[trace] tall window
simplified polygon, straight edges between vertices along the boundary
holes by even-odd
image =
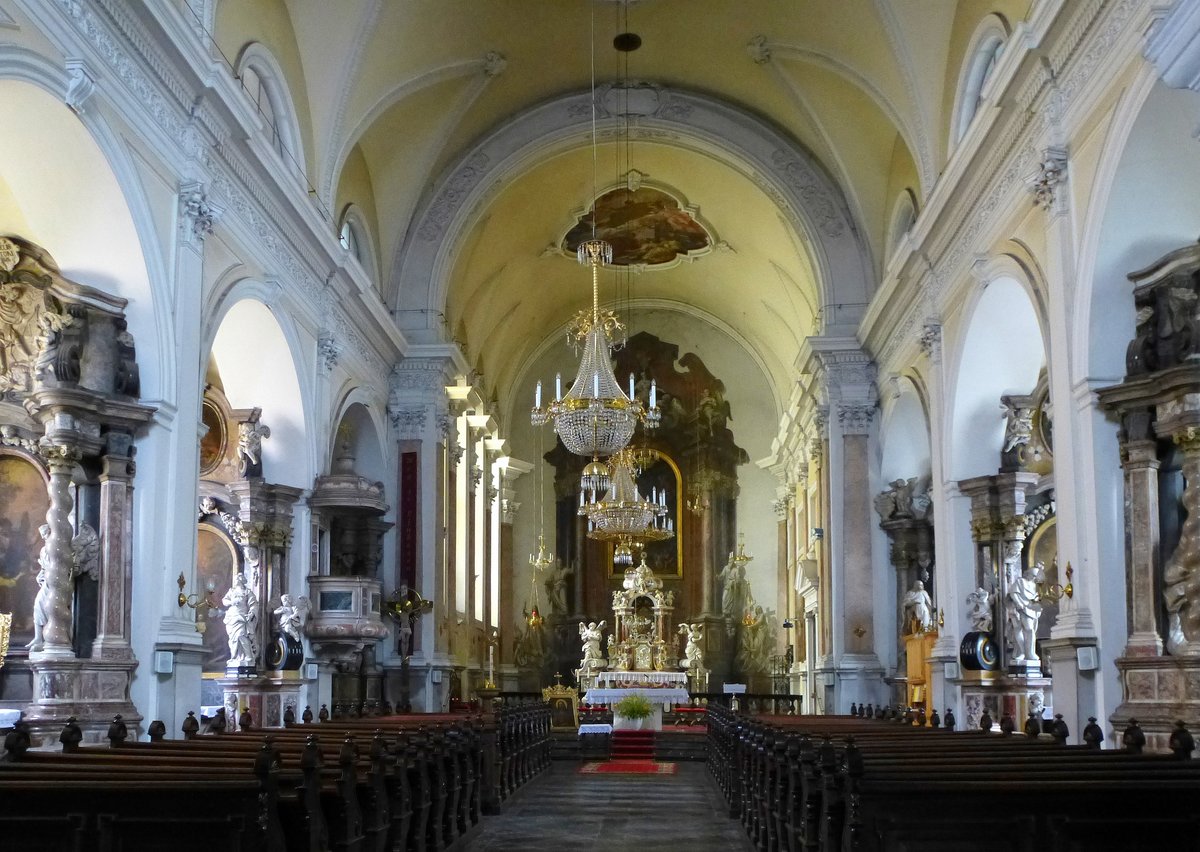
[[[299,127],[291,99],[287,92],[282,70],[269,51],[261,43],[253,42],[243,48],[236,67],[237,77],[263,122],[265,135],[271,147],[292,170],[302,174],[303,153],[300,141]]]
[[[972,38],[960,79],[954,114],[953,142],[957,143],[965,135],[982,103],[984,91],[1003,53],[1009,34],[1009,29],[1005,20],[997,14],[988,16],[981,22]]]
[[[343,221],[339,236],[339,241],[342,247],[353,257],[361,263],[362,259],[360,245],[360,241],[353,224],[349,219]]]

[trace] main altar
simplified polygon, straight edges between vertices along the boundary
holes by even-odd
[[[643,553],[641,564],[625,572],[622,588],[613,593],[614,625],[608,640],[608,661],[598,656],[599,636],[604,624],[579,625],[584,642],[584,659],[576,673],[581,687],[587,690],[584,699],[588,705],[615,706],[624,698],[635,695],[649,699],[653,714],[645,721],[628,720],[614,710],[614,729],[662,730],[662,711],[674,704],[688,703],[690,697],[687,688],[688,672],[675,670],[679,661],[666,637],[672,628],[673,593],[663,591],[663,584],[646,563]]]

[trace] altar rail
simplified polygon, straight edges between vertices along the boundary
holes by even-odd
[[[802,696],[783,693],[745,693],[737,696],[739,712],[749,715],[798,715],[802,713]],[[710,705],[730,709],[733,695],[717,692],[690,692],[688,705],[676,705],[685,715],[688,710],[703,711]],[[499,693],[499,698],[505,706],[535,705],[543,703],[543,695],[539,692],[508,691]],[[581,722],[585,721],[582,715],[587,714],[612,716],[605,708],[586,708],[581,705]],[[605,721],[590,718],[586,721]],[[668,714],[664,714],[665,721]]]

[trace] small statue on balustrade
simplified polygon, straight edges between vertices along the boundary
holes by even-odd
[[[681,668],[691,673],[696,673],[703,669],[703,650],[700,644],[703,640],[703,623],[680,623],[678,633],[687,636],[686,644]]]

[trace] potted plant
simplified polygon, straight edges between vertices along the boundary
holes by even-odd
[[[653,713],[653,708],[649,700],[641,695],[634,694],[625,697],[615,704],[613,709],[615,716],[630,722],[629,727],[634,730],[640,730],[645,719],[649,718]]]

